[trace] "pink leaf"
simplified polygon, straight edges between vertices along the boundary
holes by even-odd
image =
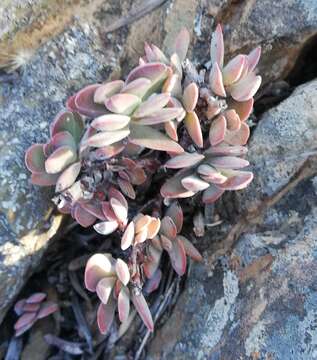
[[[173,239],[176,237],[177,233],[177,229],[176,225],[172,219],[168,216],[164,216],[161,222],[160,233],[161,234],[162,234],[169,238]]]
[[[240,190],[246,188],[250,183],[253,179],[253,173],[251,172],[245,172],[241,171],[241,172],[236,171],[236,172],[233,171],[231,172],[233,176],[229,177],[227,181],[222,184],[218,185],[221,189],[228,190]]]
[[[261,54],[261,47],[258,47],[253,50],[247,55],[248,69],[249,72],[253,71],[257,65],[259,61]]]
[[[225,135],[224,141],[229,144],[234,145],[245,145],[247,142],[249,138],[250,134],[250,130],[248,125],[244,122],[242,123],[241,124],[240,129],[235,131],[227,131]]]
[[[100,304],[97,311],[97,321],[100,332],[104,335],[107,334],[112,324],[114,316],[115,311],[115,307],[113,303],[111,302],[106,305],[102,303],[100,303]]]
[[[160,237],[161,245],[164,250],[168,251],[168,252],[172,250],[173,246],[172,242],[169,238],[164,235],[161,234]]]
[[[238,157],[228,156],[218,156],[220,157],[216,157],[212,158],[208,161],[212,166],[221,168],[226,169],[237,169],[245,167],[249,165],[248,161]]]
[[[230,101],[229,105],[230,109],[231,107],[236,111],[239,116],[241,122],[245,122],[252,112],[253,108],[254,100],[255,99],[251,98],[250,99],[246,101],[240,102],[233,100]]]
[[[135,308],[146,326],[150,332],[153,332],[154,328],[154,326],[152,316],[150,310],[142,293],[137,293],[137,294],[133,292],[132,295],[132,301],[134,305]]]
[[[116,216],[118,218],[120,222],[124,223],[126,221],[127,217],[128,214],[127,209],[120,201],[115,198],[110,198],[110,205]]]
[[[98,282],[96,286],[96,292],[98,297],[103,304],[107,304],[113,288],[115,284],[116,280],[116,277],[105,277],[98,281]]]
[[[71,186],[76,180],[76,179],[80,172],[81,168],[81,164],[80,162],[76,162],[65,169],[59,177],[56,183],[55,192],[61,192],[65,190]]]
[[[198,100],[199,90],[197,85],[195,84],[197,83],[192,82],[185,88],[183,96],[183,104],[187,112],[193,111],[195,108]]]
[[[195,112],[191,111],[192,112],[187,112],[184,122],[187,130],[191,138],[198,147],[202,148],[203,146],[203,141],[202,132],[199,119]]]
[[[161,188],[160,192],[163,197],[166,198],[185,198],[193,196],[195,193],[184,188],[181,182],[182,177],[176,176],[174,177],[169,179],[165,182]]]
[[[239,101],[246,101],[252,98],[258,90],[261,84],[262,79],[261,76],[257,76],[252,72],[246,75],[246,76],[236,83],[230,86],[230,94],[234,100]]]
[[[94,102],[100,104],[104,105],[104,104],[107,99],[108,98],[117,93],[123,88],[124,82],[121,80],[116,80],[103,84],[102,84],[98,87],[96,89],[94,93]]]
[[[151,85],[151,80],[150,80],[146,78],[137,78],[122,88],[121,93],[126,93],[135,95],[141,98],[144,96],[149,89]]]
[[[210,144],[214,146],[217,145],[223,141],[225,137],[226,129],[227,123],[226,125],[226,120],[224,116],[220,115],[216,119],[212,121],[209,133],[209,136]]]
[[[122,93],[114,95],[106,101],[106,106],[108,110],[116,114],[129,115],[133,112],[140,103],[141,102],[140,98],[135,95],[131,94],[127,94]]]
[[[31,295],[31,296],[26,299],[26,303],[29,304],[39,303],[43,301],[47,296],[45,293],[41,292],[37,293],[35,293]]]
[[[86,203],[82,202],[80,205],[83,209],[100,220],[106,220],[106,219],[103,212],[102,207],[99,201],[91,201]]]
[[[94,117],[102,115],[108,112],[107,111],[106,109],[103,105],[97,104],[94,101],[94,97],[95,91],[102,85],[98,84],[92,84],[94,85],[89,85],[85,87],[76,94],[74,99],[74,103],[78,112],[86,116],[90,117]]]
[[[245,55],[238,55],[232,59],[224,68],[222,73],[223,77],[223,82],[225,86],[229,85],[237,81],[240,77],[243,69],[247,60]]]
[[[152,219],[149,215],[147,215],[139,214],[141,215],[136,218],[138,219],[135,219],[135,232],[138,233],[142,231],[143,229],[147,229],[147,228],[150,223]]]
[[[126,81],[127,84],[134,80],[138,78],[146,78],[152,80],[152,82],[156,82],[157,80],[166,78],[167,74],[167,68],[164,64],[160,63],[150,63],[142,65],[141,65],[132,70],[129,74]]]
[[[122,323],[123,322],[127,321],[129,315],[130,309],[130,298],[129,291],[127,287],[122,287],[122,288],[119,293],[118,298],[118,307],[119,319]]]
[[[151,278],[149,278],[144,287],[144,291],[149,294],[153,292],[158,289],[162,277],[162,273],[160,269],[157,269],[154,273]]]
[[[176,226],[177,230],[177,234],[178,233],[181,231],[183,224],[183,212],[181,207],[178,202],[179,201],[174,201],[168,208],[165,215],[171,218]]]
[[[190,35],[187,29],[185,28],[183,28],[179,33],[176,38],[174,47],[175,51],[179,58],[181,62],[185,60],[188,49],[190,42]]]
[[[161,223],[160,219],[158,218],[151,218],[151,222],[148,224],[147,229],[147,238],[149,239],[153,239],[158,233],[160,229]]]
[[[186,238],[184,236],[178,235],[178,237],[177,237],[182,243],[184,247],[186,254],[192,258],[194,260],[199,262],[203,260],[202,256],[192,243]]]
[[[79,205],[76,205],[74,211],[74,217],[79,224],[84,227],[88,227],[95,223],[96,219],[96,217],[88,212]]]
[[[135,119],[134,122],[137,125],[154,125],[173,120],[179,117],[184,111],[182,108],[165,108],[154,112],[150,115],[146,116],[142,118]]]
[[[117,221],[103,221],[105,222],[98,223],[94,225],[94,227],[95,231],[102,235],[108,235],[114,232],[118,227],[119,226]]]
[[[23,308],[23,312],[37,312],[40,307],[40,303],[34,303],[30,304],[26,303]]]
[[[130,279],[130,273],[128,265],[122,260],[123,259],[118,258],[115,266],[116,272],[119,279],[123,284],[125,286],[129,283]]]
[[[27,149],[25,156],[25,163],[28,169],[32,172],[44,172],[45,170],[45,157],[43,148],[44,144],[35,144],[33,145]]]
[[[51,301],[47,301],[47,302],[42,303],[39,311],[37,315],[37,319],[40,319],[48,316],[52,314],[58,310],[58,305],[55,303]]]
[[[84,122],[82,118],[78,113],[74,113],[67,111],[61,111],[55,118],[50,127],[50,134],[52,138],[58,133],[64,131],[68,131],[74,138],[77,144],[80,140],[84,131]]]
[[[211,89],[215,94],[220,96],[222,97],[226,97],[226,93],[223,82],[222,74],[217,62],[213,65],[213,66],[210,73],[209,82]]]
[[[132,126],[131,129],[131,133],[129,137],[130,142],[134,144],[156,150],[169,151],[177,153],[181,153],[185,150],[177,143],[173,141],[159,131],[148,126]]]
[[[130,130],[126,129],[122,129],[122,130],[102,132],[96,134],[88,138],[86,142],[89,146],[94,147],[98,147],[98,148],[107,146],[122,140],[127,137],[130,133]]]
[[[202,179],[206,181],[211,183],[218,184],[225,182],[227,179],[228,178],[214,168],[206,164],[203,164],[198,167],[197,171],[200,175]]]
[[[124,250],[128,249],[132,244],[134,239],[135,232],[134,227],[134,223],[132,220],[129,225],[126,228],[121,240],[121,249]]]
[[[183,178],[181,182],[185,189],[189,190],[190,191],[196,192],[204,190],[209,187],[209,183],[205,181],[204,181],[197,176],[193,175],[191,175],[184,178]]]
[[[201,154],[195,153],[189,153],[183,152],[185,153],[176,156],[167,161],[164,166],[167,168],[177,169],[190,167],[195,165],[204,159],[205,156]]]
[[[222,29],[220,24],[218,24],[215,31],[212,35],[210,50],[211,60],[213,66],[216,62],[221,67],[223,66],[224,52],[224,46]]]
[[[62,146],[57,149],[46,159],[45,164],[45,168],[47,173],[51,174],[55,174],[63,170],[68,165],[69,165],[77,159],[77,155],[70,147],[66,146]]]
[[[130,181],[125,180],[118,178],[117,181],[121,191],[127,196],[131,199],[135,199],[136,198],[136,194],[134,189]]]
[[[186,266],[187,262],[186,258],[186,254],[183,243],[179,238],[176,238],[172,243],[173,247],[172,248],[169,252],[169,254],[171,262],[173,268],[179,276],[183,276],[186,271]]]
[[[163,94],[155,94],[153,95],[141,104],[135,112],[134,111],[133,117],[140,118],[150,115],[162,109],[166,106],[170,99],[170,95],[166,93],[161,93]]]
[[[164,123],[164,126],[166,134],[173,140],[177,142],[178,141],[177,126],[177,121],[175,121],[171,120]]]
[[[35,312],[27,312],[29,313],[24,313],[18,320],[14,325],[14,329],[17,330],[31,323],[33,323],[36,318],[37,313]]]
[[[104,278],[107,277],[115,276],[115,272],[111,255],[100,254],[96,254],[90,257],[86,265],[85,272],[85,285],[88,290],[94,292],[96,291],[96,287],[99,281]]]
[[[26,299],[22,299],[20,300],[15,304],[14,309],[14,310],[19,317],[23,312],[23,308],[26,302]]]
[[[91,126],[95,128],[96,130],[105,131],[112,131],[119,130],[125,127],[129,124],[130,121],[130,117],[125,115],[111,114],[107,114],[99,117],[98,117],[92,121]]]
[[[227,129],[232,131],[239,130],[241,123],[240,119],[237,113],[234,109],[230,109],[232,110],[226,110],[224,114],[226,119],[227,125]]]
[[[126,209],[128,209],[128,205],[127,201],[121,192],[112,186],[109,190],[108,193],[108,197],[110,198],[114,198],[118,200]]]
[[[109,202],[107,202],[103,201],[101,204],[102,211],[104,215],[108,221],[113,221],[117,222],[117,218],[111,207]]]
[[[248,150],[247,147],[241,146],[233,146],[225,145],[221,144],[220,146],[216,146],[209,148],[206,152],[205,150],[205,154],[210,154],[215,156],[222,155],[242,156],[246,154],[247,154]]]
[[[119,142],[109,145],[96,149],[94,153],[98,161],[99,160],[103,160],[111,158],[117,155],[122,152],[125,148],[124,144],[120,142]]]

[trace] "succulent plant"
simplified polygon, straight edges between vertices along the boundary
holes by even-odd
[[[31,179],[32,183],[37,185],[44,186],[56,185],[55,192],[60,192],[70,187],[75,181],[80,171],[81,167],[79,152],[79,145],[84,129],[84,124],[80,115],[74,112],[63,111],[59,113],[51,125],[50,132],[50,140],[45,144],[34,144],[26,151],[25,162],[28,169],[32,172]]]
[[[130,302],[132,301],[138,313],[149,330],[153,332],[153,322],[151,314],[142,292],[130,284],[130,269],[127,263],[119,258],[115,260],[110,254],[95,254],[87,262],[85,270],[85,286],[89,291],[96,292],[98,297],[101,302],[98,308],[97,315],[97,322],[101,333],[106,335],[113,321],[116,309],[118,309],[118,314],[119,320],[123,323],[127,321],[130,313]]]
[[[222,30],[219,24],[211,38],[210,71],[203,69],[198,71],[186,56],[190,41],[189,33],[184,28],[177,37],[173,46],[166,54],[153,44],[145,44],[145,55],[139,59],[139,65],[132,70],[124,80],[117,80],[87,86],[69,98],[66,104],[68,110],[59,114],[51,127],[51,140],[46,144],[34,144],[26,153],[26,163],[32,174],[33,183],[41,185],[56,185],[56,195],[54,199],[61,213],[69,213],[83,227],[93,226],[99,234],[106,236],[118,232],[122,241],[113,241],[113,253],[93,255],[87,263],[85,273],[85,285],[88,290],[96,293],[101,302],[98,309],[97,318],[100,331],[105,334],[109,331],[117,310],[122,326],[128,322],[131,301],[150,332],[154,330],[153,320],[144,295],[148,294],[158,288],[162,277],[166,276],[161,259],[167,255],[175,272],[180,276],[186,272],[187,256],[201,262],[202,257],[196,248],[182,233],[184,215],[180,204],[176,200],[194,196],[206,204],[214,203],[226,190],[242,190],[253,180],[253,174],[249,171],[242,170],[250,164],[243,158],[247,153],[246,145],[250,132],[247,120],[253,110],[254,96],[261,83],[261,78],[255,71],[261,52],[258,47],[247,55],[239,54],[224,66],[224,47]],[[193,218],[193,232],[197,237],[204,236],[205,223],[201,210],[196,208]]]
[[[51,301],[44,301],[47,296],[45,293],[34,293],[27,298],[19,300],[15,305],[14,309],[19,318],[14,325],[15,333],[16,338],[21,335],[31,328],[36,321],[43,318],[48,316],[58,310],[57,304]]]

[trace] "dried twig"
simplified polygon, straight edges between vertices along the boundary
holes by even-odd
[[[122,27],[130,24],[139,19],[163,4],[167,0],[145,0],[140,6],[133,9],[125,16],[119,19],[105,29],[105,32],[108,33],[112,32]]]
[[[46,334],[44,337],[45,341],[50,345],[55,346],[59,349],[69,354],[75,355],[79,355],[83,354],[82,345],[81,343],[76,342],[72,342],[64,340],[51,334]]]

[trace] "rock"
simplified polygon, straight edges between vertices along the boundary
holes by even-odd
[[[245,212],[237,224],[229,228],[229,234],[216,243],[209,238],[209,248],[205,253],[204,264],[194,264],[185,288],[171,316],[157,333],[149,348],[148,359],[224,359],[228,360],[243,359],[291,359],[317,359],[316,325],[317,292],[315,274],[317,267],[317,171],[316,138],[317,115],[316,98],[317,80],[300,87],[286,100],[263,115],[253,134],[250,146],[250,156],[255,174],[255,182],[236,199],[238,208],[244,207]]]

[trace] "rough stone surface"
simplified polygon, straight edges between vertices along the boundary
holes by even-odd
[[[238,208],[246,205],[246,219],[252,219],[246,226],[244,218],[240,220],[245,226],[236,233],[238,237],[230,250],[215,263],[212,243],[206,253],[204,264],[194,264],[184,291],[171,317],[158,332],[150,347],[148,359],[210,359],[214,360],[257,359],[300,360],[317,359],[317,291],[315,274],[317,267],[317,187],[317,167],[316,154],[311,154],[310,170],[307,177],[290,187],[296,172],[304,165],[304,153],[312,153],[316,143],[317,109],[315,105],[317,98],[316,88],[317,80],[298,88],[287,100],[263,115],[253,135],[250,147],[250,156],[256,176],[254,183],[238,197]],[[263,206],[264,197],[268,199],[275,198],[271,205]],[[278,194],[288,186],[289,190],[279,199]],[[223,239],[223,245],[228,241]]]

